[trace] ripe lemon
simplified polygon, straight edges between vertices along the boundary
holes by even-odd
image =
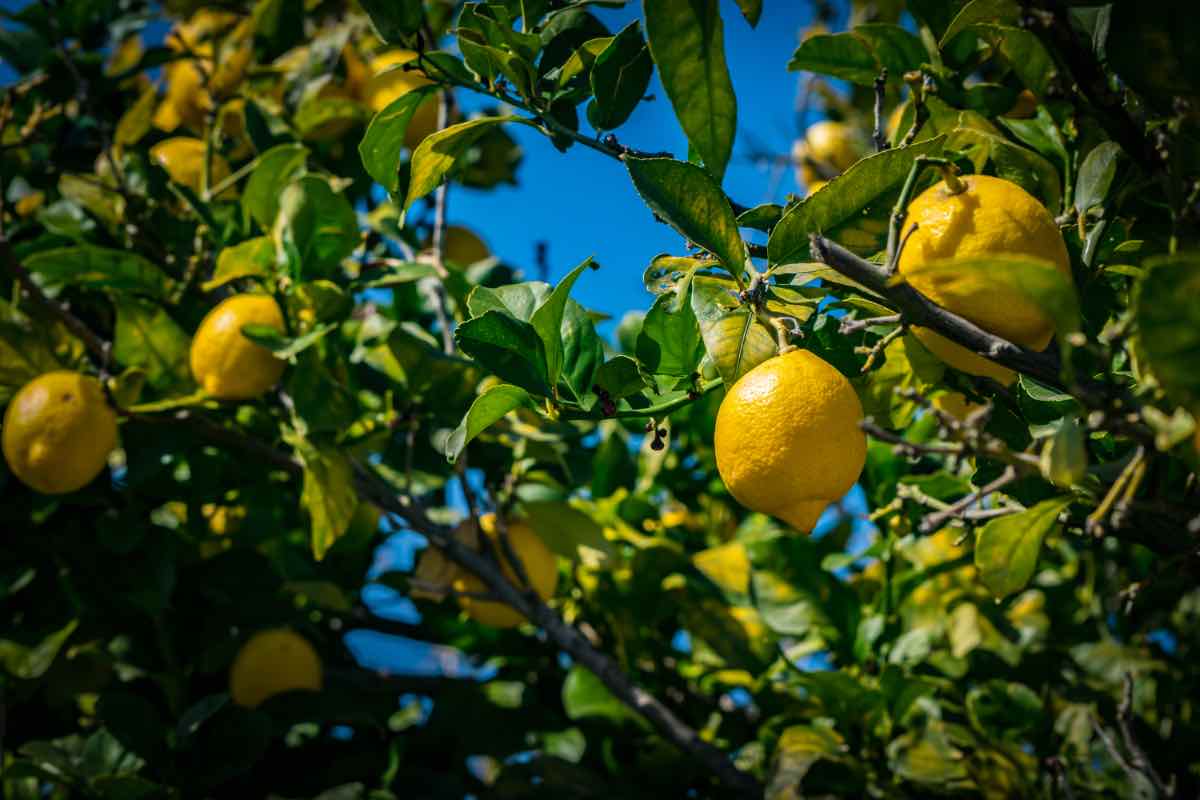
[[[846,123],[824,120],[809,126],[803,138],[794,143],[792,156],[797,168],[797,179],[806,186],[844,171],[857,161],[865,151],[865,145],[858,131]],[[815,168],[811,162],[817,162],[821,169]]]
[[[229,689],[232,700],[238,705],[254,708],[271,697],[284,692],[303,689],[317,691],[323,687],[322,666],[318,653],[307,640],[291,630],[280,628],[260,632],[251,637],[239,650],[230,669]]]
[[[866,460],[866,437],[858,425],[864,415],[859,399],[848,380],[824,360],[805,350],[794,350],[763,362],[740,378],[728,392],[719,409],[714,437],[717,468],[731,494],[745,507],[779,517],[800,531],[811,531],[825,507],[843,496],[857,481]]]
[[[251,324],[270,326],[283,333],[285,329],[283,315],[277,303],[271,296],[263,294],[244,294],[231,297],[221,302],[206,315],[193,338],[190,353],[191,371],[196,382],[211,396],[221,399],[249,399],[262,395],[277,383],[285,369],[285,362],[276,358],[270,351],[247,338],[240,332],[243,326]]]
[[[449,225],[444,232],[444,261],[449,264],[465,267],[488,258],[491,254],[487,246],[480,237],[467,227],[456,225]],[[432,239],[427,239],[423,247],[428,250],[432,247]]]
[[[74,491],[90,483],[103,469],[110,453],[117,445],[117,419],[98,379],[75,372],[62,370],[42,374],[22,387],[13,397],[4,416],[3,433],[3,452],[13,474],[25,484],[42,494],[60,494]]]
[[[186,186],[194,192],[198,193],[202,192],[205,144],[201,139],[189,137],[172,137],[153,146],[150,152],[152,159],[164,168],[173,182]],[[213,154],[212,165],[211,186],[215,186],[230,174],[230,168],[225,159],[218,154]]]
[[[938,304],[994,334],[1034,350],[1044,350],[1053,336],[1053,323],[1024,295],[1002,279],[974,283],[958,282],[951,292],[944,292],[915,270],[922,265],[937,260],[1005,255],[1030,257],[1047,261],[1070,280],[1070,260],[1062,235],[1051,214],[1033,196],[1011,181],[983,175],[962,176],[966,189],[955,195],[943,181],[923,192],[909,206],[905,229],[915,222],[918,226],[904,245],[897,268],[912,286]],[[924,328],[914,326],[913,332],[928,349],[948,364],[967,373],[989,377],[1007,385],[1015,379],[1015,373]]]
[[[944,392],[932,398],[932,406],[948,414],[958,420],[963,421],[974,412],[984,407],[984,405],[970,402],[965,395],[959,392]]]
[[[506,525],[509,541],[529,581],[529,587],[544,601],[554,595],[558,577],[556,558],[539,537],[526,523],[510,519]],[[459,594],[457,600],[468,616],[483,624],[499,628],[509,628],[520,624],[524,618],[520,612],[504,603],[479,599]],[[494,513],[480,516],[480,526],[484,533],[496,546],[505,576],[516,585],[521,585],[511,564],[504,555],[500,542]],[[473,594],[487,593],[488,588],[480,578],[468,572],[463,572],[454,579],[452,585],[455,592]]]
[[[401,66],[417,58],[417,53],[409,50],[396,49],[387,51],[371,60],[370,69],[373,76],[363,85],[362,100],[374,112],[380,111],[406,93],[434,83],[420,70],[404,70]],[[406,128],[404,142],[408,150],[414,150],[421,141],[437,129],[438,115],[438,101],[435,95],[430,95],[415,111]]]

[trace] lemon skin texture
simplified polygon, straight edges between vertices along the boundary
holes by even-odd
[[[517,520],[509,520],[506,525],[509,541],[529,581],[529,586],[543,602],[554,595],[558,577],[556,558],[539,537],[527,524]],[[526,619],[520,612],[505,603],[480,600],[460,593],[479,594],[489,592],[488,587],[479,577],[464,571],[453,580],[452,587],[458,594],[457,601],[467,615],[482,624],[498,628],[513,628]],[[500,558],[503,572],[510,582],[521,587],[520,579],[503,552],[494,513],[480,516],[480,526],[486,536],[494,543]]]
[[[88,484],[104,469],[109,455],[117,444],[117,417],[97,379],[71,371],[53,371],[39,376],[22,387],[13,397],[4,416],[2,438],[4,455],[11,471],[22,482],[41,494],[62,494],[78,490]]]
[[[1035,304],[999,276],[996,281],[960,282],[943,286],[919,274],[919,267],[932,261],[1000,256],[1029,257],[1047,262],[1070,280],[1070,259],[1061,233],[1049,211],[1029,193],[1012,182],[990,176],[976,175],[962,177],[966,190],[954,195],[942,181],[925,191],[910,203],[905,224],[906,232],[914,222],[917,226],[903,247],[898,268],[912,286],[938,304],[990,332],[1025,347],[1041,351],[1053,337],[1053,324]],[[992,378],[1006,385],[1015,380],[1015,373],[924,328],[914,326],[913,333],[932,352],[948,364],[964,372]]]
[[[409,50],[396,49],[388,51],[371,60],[370,67],[373,77],[367,80],[362,91],[364,103],[374,112],[381,111],[404,94],[433,83],[424,73],[418,70],[403,70],[400,66],[417,58],[417,53]],[[436,95],[430,95],[416,110],[410,119],[405,132],[404,143],[409,150],[414,150],[420,142],[437,129],[438,115],[438,103]]]
[[[266,294],[243,294],[228,298],[212,309],[203,320],[193,339],[190,354],[191,370],[196,383],[212,397],[231,400],[256,398],[276,385],[284,371],[285,362],[274,357],[271,352],[242,335],[241,328],[249,324],[270,326],[284,334],[285,328],[282,312],[274,299]]]
[[[320,691],[323,684],[323,671],[319,655],[307,640],[293,631],[281,628],[262,631],[251,637],[241,648],[235,657],[229,673],[229,692],[234,703],[253,709],[271,697],[284,692],[296,690]]]
[[[150,151],[151,158],[165,170],[173,182],[186,186],[194,192],[199,194],[202,190],[203,180],[205,144],[201,139],[187,137],[172,137],[153,146]],[[230,175],[230,169],[227,161],[220,154],[213,154],[212,161],[211,186],[215,186]]]
[[[794,350],[763,362],[740,378],[728,392],[718,412],[714,438],[717,468],[731,494],[745,507],[780,518],[798,530],[810,532],[825,508],[852,488],[866,461],[867,440],[859,425],[863,415],[861,404],[849,381],[825,361],[805,350]]]

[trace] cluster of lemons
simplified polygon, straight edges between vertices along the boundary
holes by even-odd
[[[715,452],[718,470],[731,494],[745,507],[777,517],[800,531],[811,531],[824,509],[852,488],[866,463],[866,437],[859,425],[864,413],[853,387],[841,373],[811,352],[794,349],[775,356],[746,373],[727,393],[717,414]],[[1033,350],[1044,350],[1054,334],[1051,320],[1001,274],[948,284],[930,279],[921,266],[943,260],[1001,256],[1033,258],[1071,279],[1069,254],[1058,226],[1049,211],[1019,185],[996,177],[972,174],[950,183],[940,182],[917,196],[908,207],[906,229],[916,224],[903,246],[897,268],[908,283],[938,304],[990,332]],[[814,192],[822,178],[847,169],[863,152],[862,143],[846,124],[827,121],[811,126],[794,153],[801,179]],[[964,372],[1011,384],[1015,373],[923,327],[913,327],[913,334],[942,361]],[[949,413],[962,417],[972,410],[961,394],[944,397],[940,405]],[[830,171],[817,173],[814,163]]]

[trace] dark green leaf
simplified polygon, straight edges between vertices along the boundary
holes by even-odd
[[[548,298],[534,311],[529,321],[543,342],[546,359],[549,386],[555,387],[562,373],[564,353],[561,332],[565,308],[571,289],[583,270],[593,265],[593,260],[590,256],[569,272],[555,288]]]
[[[768,243],[768,259],[771,264],[784,264],[808,260],[808,238],[810,234],[829,230],[854,216],[882,196],[903,183],[917,157],[921,155],[936,155],[941,152],[945,137],[939,137],[905,147],[889,149],[860,160],[828,186],[787,212],[773,230]]]
[[[246,185],[241,201],[245,212],[265,231],[272,231],[280,202],[280,187],[285,186],[298,176],[304,175],[308,149],[300,144],[282,144],[271,148],[262,154]]]
[[[117,313],[116,331],[113,346],[113,356],[120,363],[128,367],[139,367],[145,370],[148,382],[158,390],[185,387],[191,383],[188,361],[190,346],[190,338],[162,307],[154,303],[131,295],[114,295]]]
[[[563,706],[568,718],[573,720],[590,717],[601,717],[618,724],[627,720],[645,726],[644,720],[613,695],[594,673],[579,665],[571,667],[562,687],[562,696]]]
[[[898,25],[882,23],[868,23],[854,27],[853,33],[867,42],[880,66],[888,70],[888,80],[898,84],[902,83],[904,74],[910,71],[920,69],[923,64],[929,60],[926,51],[917,37]]]
[[[787,66],[791,71],[807,71],[828,75],[862,85],[870,86],[881,70],[880,64],[869,44],[852,31],[835,34],[818,34],[807,38],[795,52]]]
[[[356,249],[361,240],[356,216],[346,197],[334,191],[326,179],[313,175],[299,178],[286,186],[279,199],[279,211],[273,231],[273,236],[279,251],[285,254],[290,262],[292,275],[296,277],[322,277],[329,274]]]
[[[406,93],[377,113],[370,123],[358,149],[362,162],[367,173],[390,192],[397,192],[399,185],[399,170],[406,132],[409,122],[417,109],[435,89],[431,87],[424,87]]]
[[[992,520],[979,531],[975,546],[975,565],[983,582],[996,597],[1001,598],[1024,588],[1034,574],[1043,541],[1047,535],[1058,527],[1058,516],[1071,502],[1071,497],[1059,497],[1044,501],[1024,511]]]
[[[663,85],[689,142],[718,183],[722,180],[732,151],[737,124],[737,105],[726,62],[722,23],[717,0],[644,0],[643,7],[650,50],[658,67]]]
[[[653,71],[653,63],[638,22],[634,20],[614,38],[595,59],[590,72],[590,80],[594,97],[587,109],[588,120],[596,130],[611,130],[624,123],[645,94]]]
[[[153,263],[132,251],[111,249],[90,245],[81,245],[41,251],[25,258],[24,266],[37,276],[43,288],[52,293],[65,286],[77,286],[90,289],[105,289],[146,294],[156,298],[167,297],[175,282]]]
[[[686,303],[674,314],[670,309],[674,304],[672,295],[663,295],[657,298],[653,306],[646,316],[637,339],[637,358],[650,374],[685,377],[694,373],[703,354],[703,345],[697,320],[690,303]]]
[[[360,0],[361,5],[371,19],[372,26],[380,39],[389,44],[399,44],[405,42],[408,37],[420,30],[423,19],[423,0]]]
[[[635,394],[645,388],[645,383],[636,360],[628,356],[618,355],[603,364],[596,373],[595,382],[609,397],[613,401]]]
[[[1107,141],[1099,144],[1090,151],[1079,168],[1074,195],[1075,207],[1079,213],[1084,213],[1093,207],[1102,204],[1105,200],[1116,174],[1119,161],[1124,152],[1115,142]]]
[[[943,48],[958,34],[977,23],[1016,22],[1021,13],[1021,8],[1015,0],[971,0],[954,17],[940,37],[939,46]]]
[[[45,637],[42,641],[31,647],[25,646],[9,640],[0,639],[0,665],[12,676],[22,680],[33,680],[41,677],[51,666],[58,654],[78,625],[79,620],[72,620],[67,625]]]
[[[486,429],[510,412],[520,407],[532,405],[532,400],[528,392],[516,385],[502,384],[490,388],[476,398],[459,425],[446,441],[445,448],[446,457],[451,463],[455,462],[468,443]]]
[[[751,27],[756,27],[761,16],[763,4],[763,0],[737,0],[737,4],[743,15]]]
[[[739,233],[737,221],[727,198],[709,174],[696,165],[665,158],[651,158],[647,159],[627,157],[625,163],[639,194],[654,212],[690,240],[714,254],[732,274],[742,274],[746,259],[745,249]]]
[[[1142,277],[1137,285],[1135,307],[1139,350],[1143,352],[1153,375],[1177,402],[1193,404],[1200,400],[1200,328],[1200,258],[1193,254],[1160,257],[1148,261]]]
[[[358,496],[355,489],[353,468],[347,457],[336,448],[318,447],[304,440],[293,441],[304,468],[304,476],[301,503],[311,519],[311,546],[314,558],[320,562],[329,548],[347,531],[358,503]]]
[[[487,369],[503,379],[538,395],[550,396],[551,389],[544,345],[536,329],[529,323],[516,319],[503,311],[489,310],[483,314],[463,323],[456,329],[455,337],[461,349]]]

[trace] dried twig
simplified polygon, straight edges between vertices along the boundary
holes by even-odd
[[[883,109],[886,91],[887,71],[885,67],[875,79],[874,84],[874,105],[873,109],[874,119],[873,137],[875,148],[877,152],[888,149],[889,143],[884,129],[883,116]]]
[[[990,494],[1006,486],[1017,479],[1017,471],[1009,466],[999,477],[942,510],[936,512],[925,517],[920,524],[919,529],[921,533],[930,533],[946,524],[951,519],[962,516],[964,512]]]

